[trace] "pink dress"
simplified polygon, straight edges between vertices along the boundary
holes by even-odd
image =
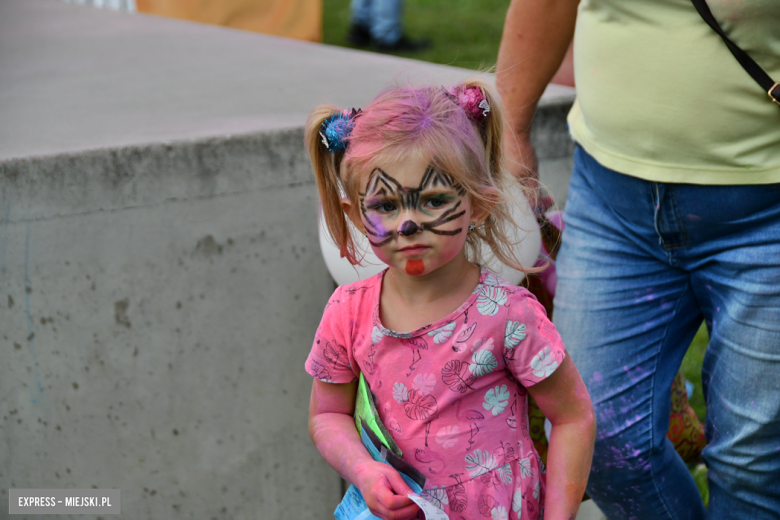
[[[451,519],[531,520],[542,517],[545,491],[544,468],[528,434],[527,388],[551,375],[565,357],[565,347],[541,305],[526,289],[512,285],[483,268],[478,286],[468,300],[449,316],[412,332],[400,333],[383,328],[378,313],[383,273],[337,289],[328,302],[305,368],[310,375],[328,383],[349,383],[357,380],[361,370],[376,397],[379,415],[403,453],[404,458],[427,476],[424,497],[448,514]]]

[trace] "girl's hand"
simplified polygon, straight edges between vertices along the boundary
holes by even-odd
[[[407,495],[414,492],[404,481],[398,472],[389,465],[371,460],[360,464],[355,471],[355,484],[361,492],[372,514],[386,520],[409,520],[416,516],[419,508]]]

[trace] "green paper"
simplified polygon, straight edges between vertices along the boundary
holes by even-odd
[[[363,420],[374,434],[384,445],[388,449],[400,457],[404,455],[396,444],[379,418],[370,389],[362,373],[361,372],[359,380],[354,417],[357,430],[360,432]]]

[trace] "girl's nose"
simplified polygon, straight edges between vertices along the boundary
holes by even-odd
[[[399,228],[398,231],[399,234],[407,237],[415,234],[420,231],[420,227],[412,220],[408,220],[403,222]]]

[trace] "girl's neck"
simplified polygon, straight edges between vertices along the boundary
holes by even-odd
[[[383,279],[380,301],[380,319],[386,328],[400,332],[407,332],[435,322],[453,312],[468,299],[479,282],[480,274],[480,267],[466,260],[465,255],[461,255],[432,272],[421,276],[412,276],[393,268],[389,268]]]

